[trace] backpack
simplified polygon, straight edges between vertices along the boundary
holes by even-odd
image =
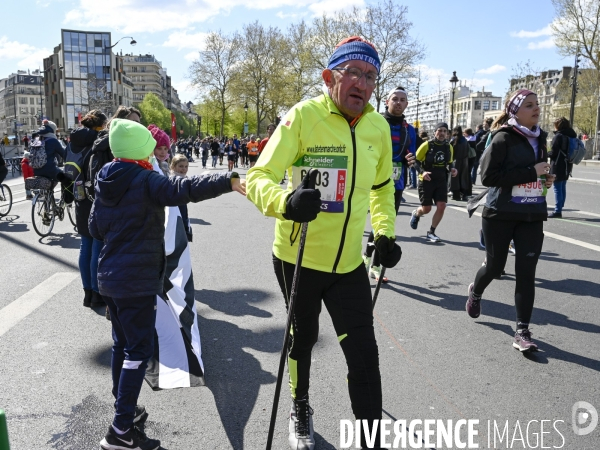
[[[44,142],[39,140],[36,144],[29,147],[30,155],[29,159],[31,167],[34,169],[42,169],[47,163],[47,155]]]
[[[67,149],[67,154],[64,166],[64,173],[72,182],[73,193],[75,200],[80,201],[84,200],[86,197],[85,189],[86,173],[85,169],[88,162],[92,147],[91,145],[86,147],[79,153],[74,153],[71,149],[70,143]]]
[[[564,150],[563,153],[566,157],[568,163],[575,164],[575,165],[579,164],[584,157],[586,152],[585,147],[583,143],[580,139],[576,138],[567,138],[568,149],[567,145],[563,145]]]
[[[91,153],[87,167],[87,173],[85,177],[85,182],[84,184],[87,197],[93,202],[95,194],[94,189],[94,183],[98,174],[104,165],[112,161],[114,158],[106,142],[106,148],[100,149],[98,147],[97,151]],[[91,148],[93,148],[103,139],[109,139],[106,137],[99,137]]]

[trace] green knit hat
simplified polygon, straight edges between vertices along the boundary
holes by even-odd
[[[117,158],[122,158],[134,160],[145,160],[154,150],[156,146],[156,142],[148,129],[139,123],[125,119],[114,119],[110,122],[109,141],[109,145],[113,155]]]

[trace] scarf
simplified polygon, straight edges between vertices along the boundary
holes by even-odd
[[[112,161],[117,162],[121,162],[137,164],[138,165],[145,169],[149,170],[153,170],[153,166],[152,165],[149,161],[141,160],[134,160],[123,158],[116,158]]]
[[[510,118],[507,124],[512,126],[514,130],[526,137],[528,141],[532,147],[537,160],[539,156],[539,144],[538,139],[541,131],[540,127],[536,125],[533,130],[528,129],[528,128],[521,125],[517,122],[515,118]]]

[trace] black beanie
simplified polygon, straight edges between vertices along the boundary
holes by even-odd
[[[435,130],[436,131],[440,128],[446,128],[447,130],[449,129],[447,123],[444,122],[440,122],[436,125]]]

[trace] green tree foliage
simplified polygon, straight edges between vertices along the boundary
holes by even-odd
[[[153,124],[166,131],[170,136],[171,124],[171,113],[163,104],[159,97],[153,93],[147,93],[144,99],[138,106],[138,108],[142,114],[142,123],[146,126]]]
[[[578,131],[589,135],[593,135],[596,123],[598,110],[598,100],[600,93],[600,72],[591,68],[586,69],[582,69],[577,81],[578,89],[574,111],[574,128]],[[555,117],[563,116],[569,119],[572,90],[567,79],[563,79],[557,89],[557,99],[559,102],[559,106],[555,108],[553,112]]]

